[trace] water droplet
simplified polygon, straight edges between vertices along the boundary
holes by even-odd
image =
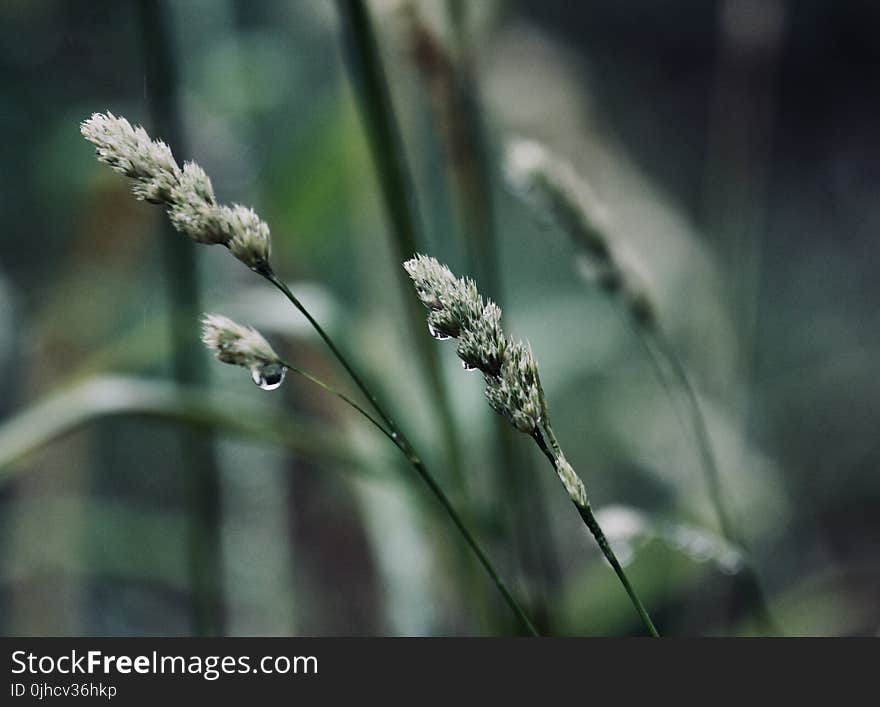
[[[433,325],[429,321],[428,326],[429,333],[432,337],[439,341],[446,340],[450,339],[451,337],[435,329]]]
[[[477,368],[476,366],[466,361],[462,360],[462,366],[464,370],[468,372],[472,372],[476,370]]]
[[[269,364],[261,367],[252,369],[252,378],[255,384],[259,386],[262,390],[270,391],[279,388],[282,384],[286,375],[286,368],[279,364]]]

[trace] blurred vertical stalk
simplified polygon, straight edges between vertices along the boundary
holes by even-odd
[[[220,484],[216,457],[212,438],[206,434],[187,430],[180,433],[179,443],[187,473],[188,535],[188,560],[193,599],[194,630],[199,635],[221,635],[223,631],[221,544],[220,529]],[[197,384],[206,382],[206,373],[202,362],[197,323],[201,312],[198,279],[193,242],[179,235],[166,220],[162,228],[162,256],[166,276],[174,379],[180,383]],[[186,154],[177,104],[178,81],[169,14],[163,0],[137,0],[143,48],[147,98],[155,131],[178,154]]]
[[[435,120],[446,143],[454,195],[462,225],[468,268],[499,306],[503,306],[491,171],[491,152],[486,137],[472,46],[467,29],[467,5],[460,0],[448,0],[447,7],[453,30],[454,47],[451,51],[434,35],[421,19],[414,4],[408,7],[408,21],[414,59],[428,89]],[[550,547],[554,548],[537,480],[528,468],[528,460],[514,452],[513,440],[515,433],[505,421],[493,415],[496,453],[496,466],[490,497],[503,498],[499,490],[505,487],[510,498],[510,524],[515,540],[515,552],[522,572],[536,587],[533,612],[546,631],[547,594],[558,575],[558,565]],[[525,513],[535,517],[535,523],[525,524],[514,522]]]
[[[378,175],[385,209],[391,225],[393,251],[399,264],[413,256],[422,241],[418,212],[412,180],[405,157],[402,140],[395,115],[378,45],[368,10],[363,0],[337,0],[342,24],[349,67]],[[450,469],[453,488],[465,503],[465,516],[470,516],[470,505],[459,436],[456,428],[448,391],[444,381],[436,348],[423,337],[416,337],[415,341],[432,394]],[[424,325],[419,303],[405,295],[404,304],[414,332]],[[482,593],[474,575],[475,566],[468,560],[469,585],[478,595]],[[406,295],[409,287],[403,270],[399,269],[400,285]]]
[[[775,98],[776,70],[785,23],[786,8],[783,0],[725,0],[719,4],[718,27],[718,46],[709,119],[704,182],[703,221],[716,246],[720,261],[727,265],[726,289],[741,347],[734,366],[722,384],[725,398],[733,403],[744,419],[747,415],[749,386],[757,322],[762,251],[761,239],[764,229],[767,177]]]
[[[586,188],[572,167],[546,150],[537,142],[513,141],[507,151],[507,175],[511,185],[536,209],[549,211],[577,249],[582,265],[577,271],[586,284],[597,289],[616,304],[647,354],[680,422],[677,391],[684,394],[710,499],[716,511],[722,533],[728,541],[745,549],[742,535],[736,532],[736,525],[725,499],[718,467],[705,418],[698,395],[685,366],[663,332],[652,293],[645,283],[640,263],[634,260],[609,224],[603,205]],[[756,615],[767,632],[778,633],[778,628],[773,621],[755,569],[750,564],[739,580],[743,596],[748,595],[748,606],[756,608]]]
[[[709,122],[703,211],[706,230],[714,238],[720,261],[728,265],[727,292],[740,345],[732,368],[721,382],[723,397],[732,404],[744,435],[748,433],[750,410],[750,392],[761,288],[762,236],[764,229],[768,165],[772,133],[778,59],[786,22],[786,4],[784,0],[724,0],[719,6],[717,63]],[[757,619],[760,630],[779,633],[780,629],[770,614],[757,576],[749,564],[742,580],[743,588],[760,609]],[[735,532],[736,523],[719,511],[722,528],[727,536],[742,545],[744,539]],[[693,397],[686,383],[683,389]]]
[[[498,273],[498,256],[489,162],[489,151],[486,143],[475,75],[473,51],[467,33],[467,17],[465,4],[459,0],[449,0],[448,6],[456,43],[456,56],[447,58],[438,68],[446,67],[449,73],[448,83],[450,94],[447,101],[449,111],[447,136],[456,196],[465,230],[465,241],[475,276],[490,289],[493,297],[500,297],[500,279]]]
[[[417,253],[421,241],[419,220],[414,191],[405,156],[378,47],[364,0],[338,0],[351,71],[379,178],[385,209],[391,223],[395,256],[400,263]],[[461,493],[466,492],[460,446],[447,389],[443,381],[436,349],[421,337],[416,337],[423,366],[429,379],[455,483]],[[423,326],[418,304],[406,296],[407,311],[413,322]],[[400,275],[400,284],[408,292],[405,275]]]
[[[676,384],[684,394],[691,417],[691,427],[695,436],[710,500],[716,512],[721,533],[726,540],[741,549],[745,562],[736,580],[737,590],[742,597],[746,607],[753,610],[761,632],[766,635],[782,635],[783,631],[773,616],[759,576],[755,568],[745,540],[733,519],[725,501],[720,472],[714,454],[707,424],[697,393],[684,366],[669,341],[658,328],[648,329],[635,323],[633,327],[637,336],[642,342],[651,358],[660,381],[674,406],[676,400],[673,391]]]

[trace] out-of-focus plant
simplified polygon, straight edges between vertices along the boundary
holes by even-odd
[[[290,420],[278,421],[266,406],[249,405],[236,397],[222,397],[195,387],[125,376],[97,376],[55,393],[7,420],[0,427],[0,484],[15,478],[23,468],[16,463],[51,443],[99,419],[124,416],[154,420],[207,429],[275,444],[313,459],[352,463],[355,456],[342,437],[325,428]]]
[[[530,348],[523,342],[506,337],[501,325],[501,309],[493,302],[484,300],[472,279],[460,279],[435,259],[424,255],[417,255],[403,265],[414,283],[418,297],[429,311],[428,322],[430,332],[437,340],[458,339],[457,352],[465,370],[482,372],[486,384],[485,395],[491,407],[519,431],[532,437],[552,465],[585,524],[593,535],[602,552],[614,570],[648,631],[654,636],[659,636],[657,630],[607,540],[593,513],[583,482],[567,460],[553,431],[536,361]]]
[[[362,0],[337,0],[342,23],[346,49],[351,57],[350,68],[370,144],[385,208],[391,228],[391,243],[398,260],[403,259],[419,247],[422,240],[421,225],[410,172],[406,158],[377,41],[368,9]],[[437,413],[440,431],[443,436],[452,479],[460,494],[466,495],[466,483],[461,455],[461,444],[455,424],[446,386],[443,380],[436,351],[421,341],[415,341]],[[418,310],[407,302],[407,314],[414,322],[419,316]]]
[[[684,365],[664,333],[658,318],[657,307],[641,262],[613,236],[605,208],[568,162],[554,155],[538,142],[517,138],[507,144],[504,163],[507,180],[515,192],[539,212],[549,212],[570,238],[580,255],[579,275],[589,283],[597,287],[623,307],[637,337],[643,344],[662,384],[675,405],[674,387],[678,387],[685,395],[709,495],[717,515],[720,529],[725,539],[739,547],[745,547],[725,502],[719,470],[699,398]],[[757,575],[751,564],[747,564],[742,573],[765,629],[775,632],[780,631],[772,617]]]
[[[163,206],[176,229],[197,243],[226,246],[235,257],[275,286],[306,318],[367,399],[379,418],[374,418],[348,397],[331,389],[316,378],[281,360],[261,335],[226,318],[213,315],[205,319],[204,340],[223,362],[246,366],[259,387],[270,390],[281,386],[286,369],[293,370],[335,394],[368,418],[397,446],[434,495],[513,611],[532,635],[537,632],[442,489],[416,453],[408,439],[379,402],[340,349],[289,288],[274,272],[269,263],[271,242],[269,227],[252,209],[236,204],[229,206],[217,202],[209,176],[196,164],[188,161],[181,169],[166,143],[151,138],[142,127],[134,127],[125,118],[108,114],[94,114],[80,126],[83,136],[95,146],[98,159],[132,180],[132,191],[137,198]]]

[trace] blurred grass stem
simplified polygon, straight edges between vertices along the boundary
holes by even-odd
[[[349,58],[348,63],[372,155],[376,167],[385,209],[391,226],[391,242],[396,262],[402,262],[418,251],[423,241],[415,193],[379,47],[368,9],[363,0],[337,0],[344,36],[344,42]],[[416,336],[415,342],[436,414],[449,468],[449,475],[453,490],[463,500],[465,513],[470,518],[472,514],[471,501],[464,466],[461,441],[456,426],[448,390],[444,380],[437,350],[423,337]],[[412,327],[422,321],[419,305],[405,296],[403,305]],[[459,570],[470,585],[470,591],[478,595],[480,590],[474,579],[474,566],[466,561]],[[481,597],[483,623],[489,626],[489,607],[485,597]],[[406,295],[409,288],[402,275],[400,283]]]
[[[362,0],[338,0],[350,60],[349,64],[378,175],[385,208],[392,228],[392,241],[396,262],[401,262],[419,250],[420,228],[414,192],[378,46],[367,8]],[[416,345],[430,386],[447,452],[454,484],[459,492],[466,495],[466,488],[460,442],[455,425],[448,393],[444,382],[436,350],[420,337],[416,337]],[[421,321],[421,315],[417,305],[406,297],[404,305],[412,323]],[[407,287],[405,279],[401,279],[401,285]]]
[[[750,596],[757,612],[757,618],[764,632],[779,635],[783,633],[773,616],[759,577],[753,565],[744,539],[740,534],[725,501],[720,474],[713,451],[705,416],[694,388],[683,364],[670,344],[659,329],[648,331],[636,326],[638,336],[642,339],[650,354],[665,362],[685,396],[692,420],[692,428],[696,438],[709,496],[717,515],[722,537],[740,548],[745,558],[743,571],[743,587]],[[658,366],[658,373],[665,388],[670,390],[663,380],[662,366]]]

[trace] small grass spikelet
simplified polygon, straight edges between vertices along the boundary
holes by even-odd
[[[253,328],[239,324],[228,317],[216,314],[204,314],[202,321],[202,341],[215,355],[218,360],[224,363],[241,366],[249,370],[255,383],[266,389],[275,389],[283,382],[286,366],[263,336]]]

